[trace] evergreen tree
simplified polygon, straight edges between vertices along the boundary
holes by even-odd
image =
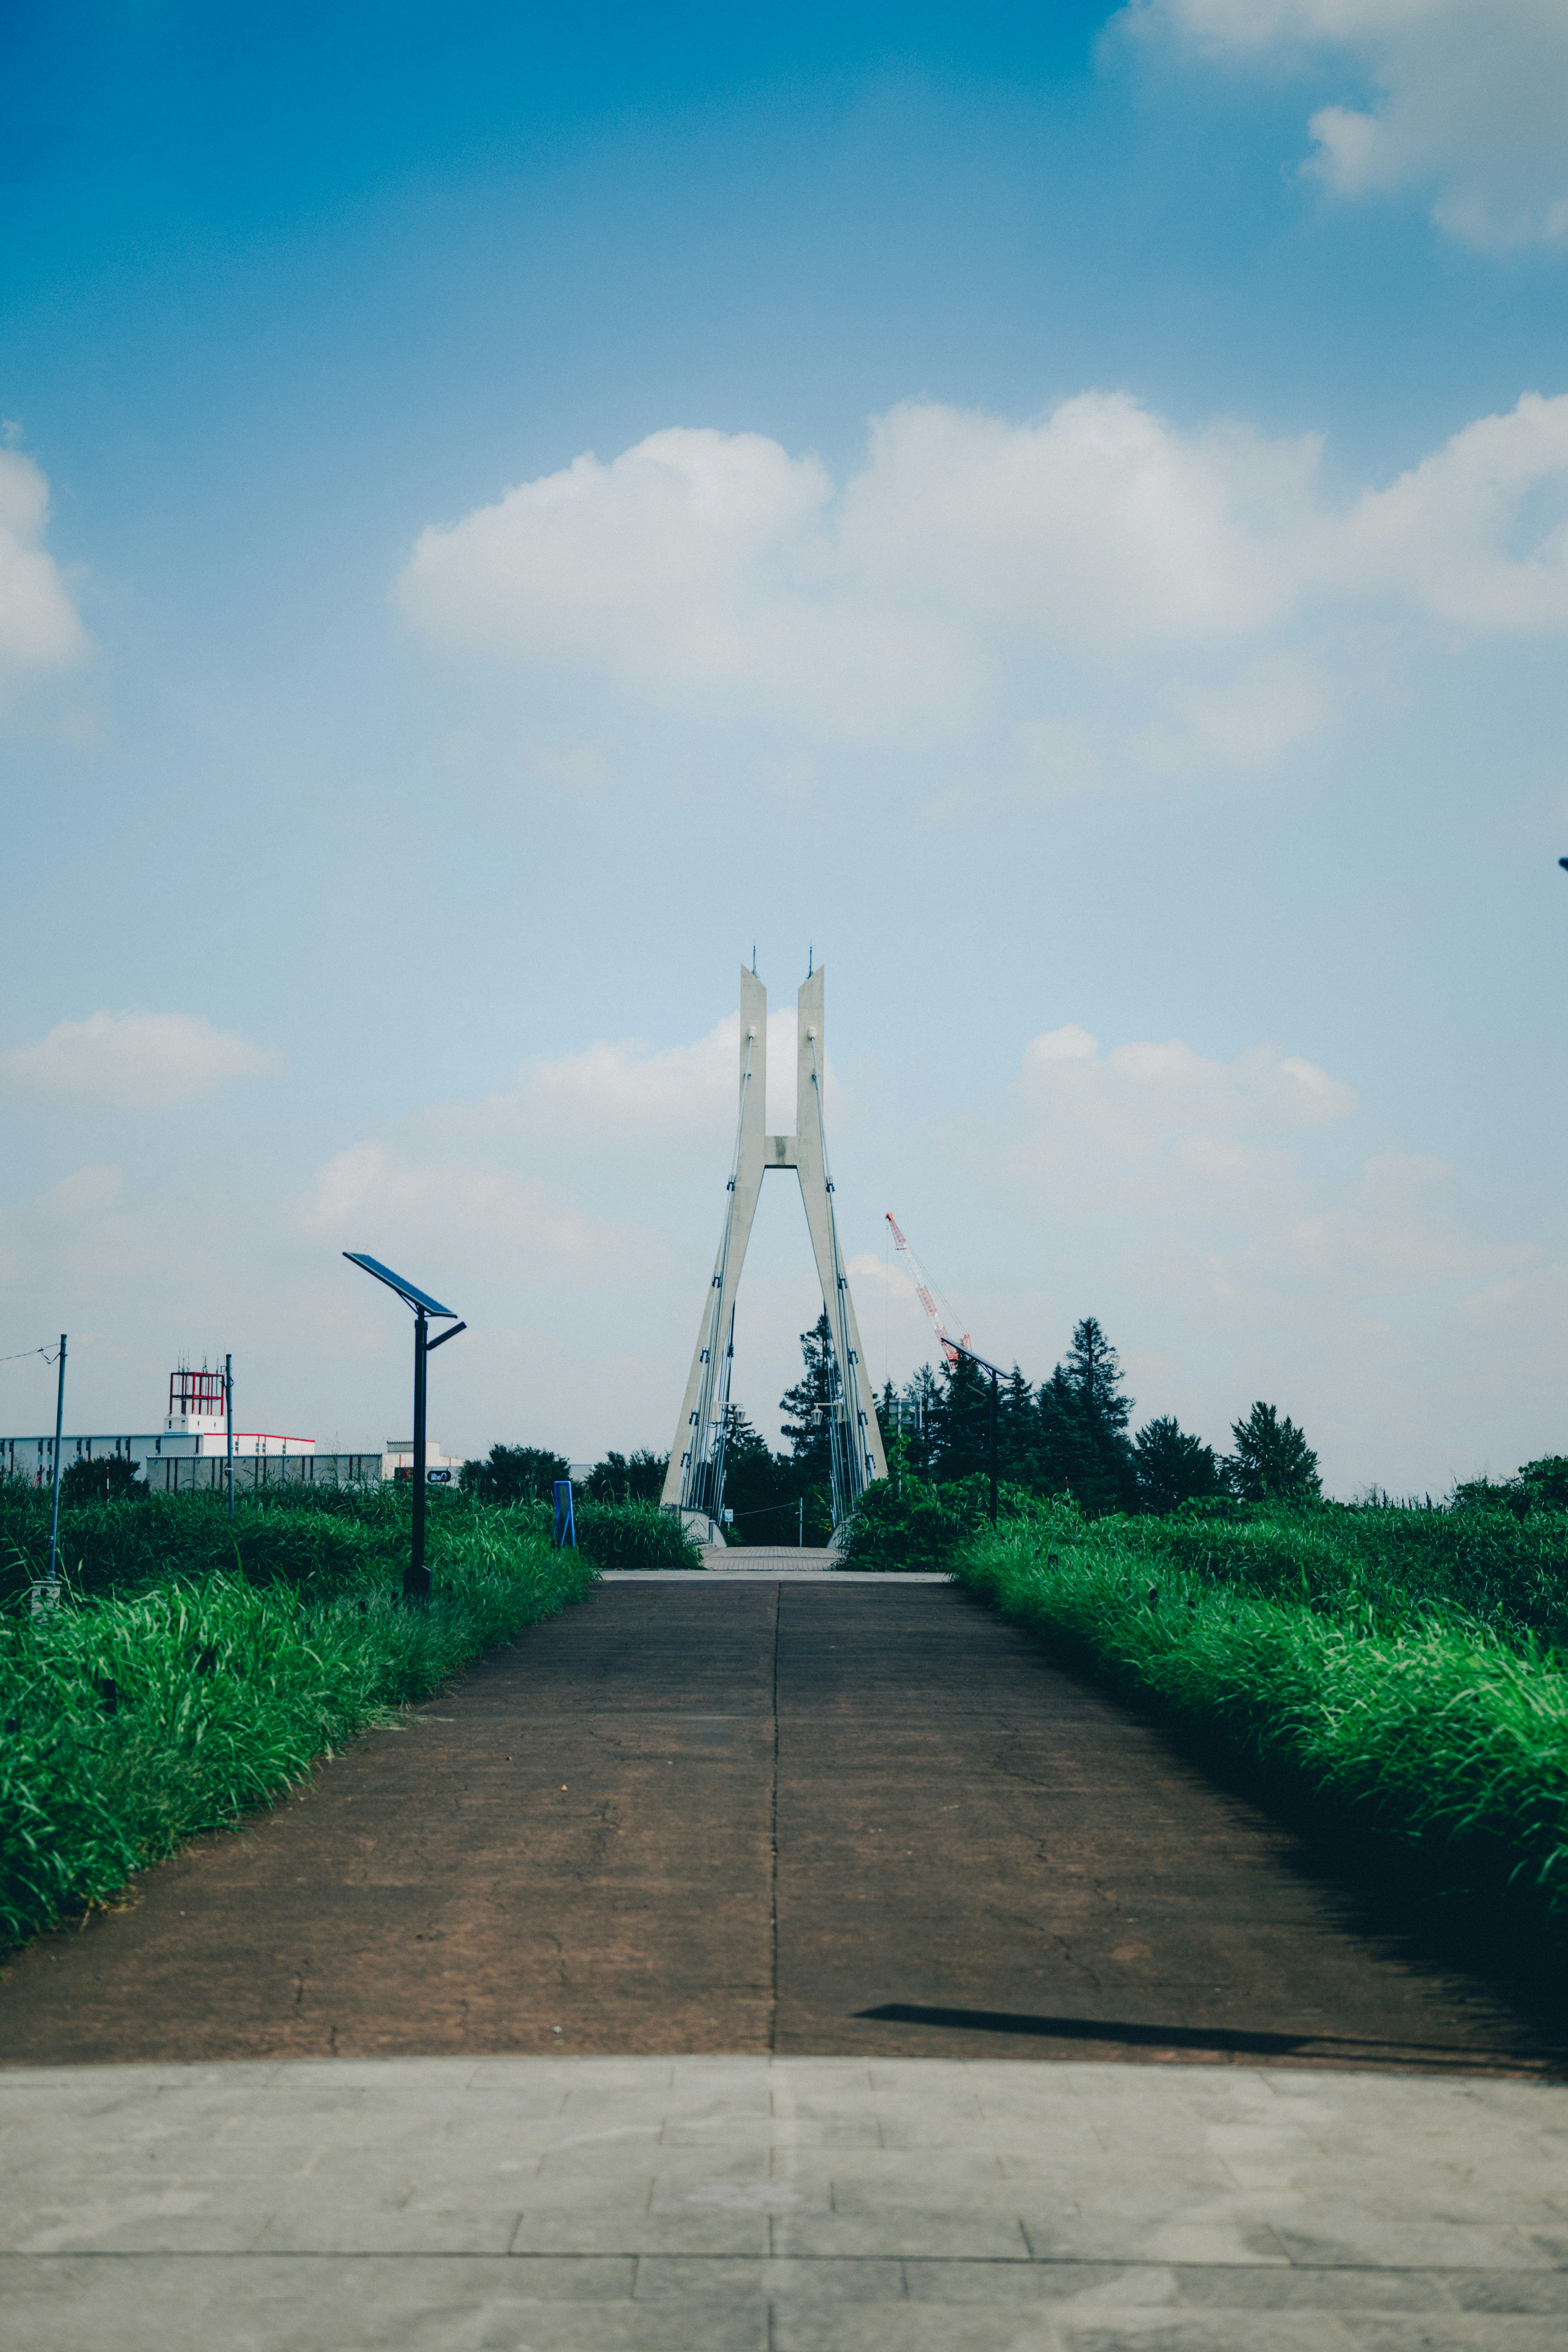
[[[1131,1507],[1136,1496],[1131,1448],[1124,1433],[1133,1402],[1125,1393],[1117,1353],[1095,1318],[1085,1318],[1076,1325],[1068,1355],[1040,1391],[1036,1403],[1039,1433],[1037,1479],[1042,1492],[1068,1491],[1090,1513]]]
[[[742,1407],[732,1404],[726,1409],[726,1439],[724,1507],[735,1514],[734,1539],[745,1544],[777,1542],[795,1532],[796,1486],[788,1463],[776,1459]]]
[[[1148,1511],[1172,1510],[1185,1501],[1215,1496],[1225,1491],[1224,1475],[1213,1450],[1194,1435],[1183,1432],[1173,1415],[1152,1420],[1138,1433],[1133,1444],[1133,1464],[1139,1504]]]
[[[800,1335],[803,1353],[803,1376],[780,1400],[784,1435],[792,1448],[784,1487],[792,1504],[805,1498],[807,1541],[824,1542],[832,1526],[830,1415],[835,1384],[833,1344],[826,1308],[810,1331]]]
[[[1233,1425],[1234,1452],[1226,1466],[1231,1487],[1245,1500],[1302,1503],[1320,1499],[1321,1491],[1317,1455],[1308,1444],[1303,1433],[1288,1418],[1281,1421],[1275,1406],[1257,1401],[1247,1419]]]
[[[999,1429],[998,1446],[1001,1475],[1014,1483],[1031,1484],[1030,1465],[1037,1439],[1034,1391],[1016,1363],[1010,1378],[1002,1387],[999,1399]]]
[[[1104,1431],[1085,1412],[1082,1398],[1066,1366],[1058,1365],[1049,1381],[1042,1384],[1035,1402],[1036,1441],[1028,1483],[1042,1494],[1070,1494],[1087,1511],[1097,1512],[1117,1508],[1124,1498],[1125,1469],[1117,1454],[1127,1443],[1114,1432]]]
[[[834,1390],[834,1352],[826,1308],[810,1331],[800,1335],[804,1364],[803,1378],[788,1389],[780,1402],[783,1434],[789,1443],[794,1464],[808,1466],[814,1479],[819,1475],[825,1484],[828,1479],[830,1458],[829,1413]]]
[[[962,1354],[952,1362],[944,1362],[942,1382],[934,1402],[934,1432],[937,1474],[943,1483],[952,1483],[986,1470],[989,1462],[991,1393],[990,1378]]]
[[[1118,1355],[1095,1318],[1085,1318],[1077,1324],[1063,1370],[1087,1419],[1110,1432],[1121,1432],[1131,1419],[1133,1401],[1124,1395]]]

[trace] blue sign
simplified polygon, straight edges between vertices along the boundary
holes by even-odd
[[[451,1483],[452,1472],[445,1467],[426,1470],[426,1483],[444,1485]]]
[[[574,1491],[571,1480],[558,1480],[553,1483],[554,1512],[554,1541],[556,1546],[576,1548],[574,1505]]]

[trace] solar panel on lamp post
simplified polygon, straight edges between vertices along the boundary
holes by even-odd
[[[343,1256],[395,1292],[414,1312],[416,1318],[415,1343],[413,1502],[410,1562],[403,1581],[405,1600],[429,1599],[433,1582],[425,1561],[426,1465],[426,1367],[428,1354],[468,1328],[465,1321],[456,1320],[456,1310],[447,1309],[429,1295],[367,1255],[344,1252]],[[430,1318],[450,1320],[454,1327],[432,1341],[426,1337]]]

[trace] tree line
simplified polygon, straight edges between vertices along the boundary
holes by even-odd
[[[1070,1494],[1087,1512],[1167,1511],[1187,1503],[1228,1496],[1253,1501],[1309,1502],[1321,1496],[1317,1457],[1300,1427],[1261,1400],[1232,1426],[1230,1453],[1219,1453],[1169,1415],[1157,1416],[1129,1434],[1135,1412],[1115,1349],[1096,1318],[1079,1321],[1065,1357],[1037,1386],[1016,1364],[997,1397],[997,1470],[1005,1482],[1041,1495]],[[775,1454],[740,1407],[728,1407],[725,1501],[743,1542],[825,1541],[831,1528],[829,1410],[833,1391],[831,1336],[826,1312],[801,1339],[804,1370],[780,1401],[784,1447]],[[967,1359],[922,1370],[900,1390],[889,1381],[879,1401],[879,1418],[891,1473],[948,1485],[986,1471],[990,1457],[991,1382]],[[566,1457],[547,1449],[496,1445],[486,1461],[465,1464],[462,1486],[485,1499],[503,1501],[549,1496],[553,1482],[570,1474]],[[646,1451],[606,1454],[578,1489],[593,1500],[658,1502],[669,1457]]]

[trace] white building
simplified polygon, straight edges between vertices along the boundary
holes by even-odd
[[[120,1457],[136,1463],[148,1486],[169,1491],[217,1486],[226,1474],[227,1442],[223,1371],[181,1366],[170,1377],[167,1412],[161,1429],[145,1433],[66,1434],[61,1441],[61,1472],[76,1461]],[[369,1450],[360,1454],[318,1456],[315,1438],[237,1428],[233,1435],[237,1483],[247,1487],[277,1482],[314,1481],[319,1475],[328,1483],[376,1482],[383,1474],[383,1454]],[[43,1436],[0,1437],[0,1475],[17,1476],[37,1486],[53,1485],[54,1439],[52,1432]]]
[[[383,1480],[389,1483],[409,1483],[413,1478],[415,1459],[414,1440],[384,1440],[381,1473]],[[457,1487],[463,1465],[462,1458],[447,1456],[437,1442],[427,1439],[426,1446],[426,1476],[428,1484]]]

